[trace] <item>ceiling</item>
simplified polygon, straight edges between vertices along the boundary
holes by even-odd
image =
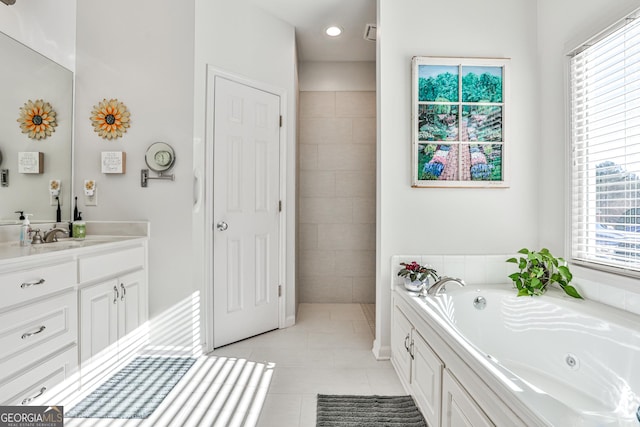
[[[295,27],[299,61],[375,61],[376,55],[375,43],[364,39],[365,28],[366,24],[376,24],[376,0],[250,0],[253,4]],[[342,35],[336,38],[331,38],[325,35],[324,30],[331,25],[337,25],[343,29]]]

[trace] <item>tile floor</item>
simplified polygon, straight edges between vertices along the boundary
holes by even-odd
[[[297,324],[289,328],[271,332],[218,349],[211,354],[200,356],[195,364],[147,420],[65,419],[66,427],[203,426],[315,427],[316,394],[369,394],[396,395],[405,393],[390,363],[375,360],[372,353],[374,308],[370,305],[350,304],[305,304],[299,306]],[[81,394],[71,393],[62,400],[66,408],[70,408],[90,391],[86,390]]]
[[[274,373],[258,423],[259,427],[314,427],[316,414],[316,394],[373,394],[396,395],[405,393],[389,361],[377,361],[371,351],[374,335],[361,304],[312,304],[304,303],[299,305],[297,324],[293,327],[269,333],[219,349],[214,354],[226,356],[241,356],[253,361],[275,363]]]

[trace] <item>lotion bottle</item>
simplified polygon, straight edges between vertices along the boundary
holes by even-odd
[[[24,220],[20,229],[20,235],[19,242],[20,246],[29,246],[31,243],[31,238],[30,236],[31,230],[29,218],[33,214],[24,214]]]

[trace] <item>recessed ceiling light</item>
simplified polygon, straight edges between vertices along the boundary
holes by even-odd
[[[330,26],[325,29],[325,32],[328,36],[333,37],[337,37],[341,35],[343,30],[340,27],[336,26]]]

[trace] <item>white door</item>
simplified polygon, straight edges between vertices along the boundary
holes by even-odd
[[[279,228],[279,160],[280,98],[276,95],[216,76],[214,101],[213,244],[214,348],[278,328]]]

